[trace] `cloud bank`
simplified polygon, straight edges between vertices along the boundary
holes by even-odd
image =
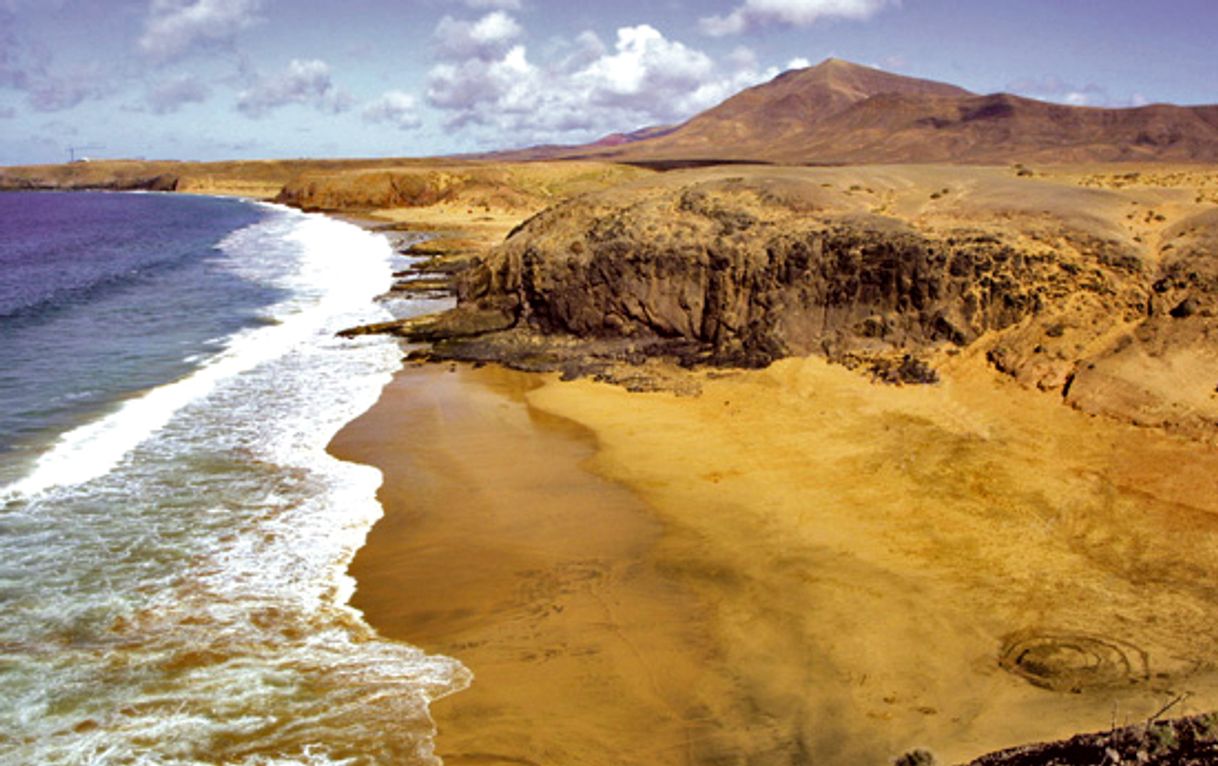
[[[175,113],[186,104],[204,102],[211,96],[210,88],[199,78],[190,74],[183,74],[152,84],[146,92],[146,102],[153,113],[160,115]]]
[[[168,60],[181,57],[199,47],[230,43],[238,32],[256,23],[262,0],[151,0],[142,35],[138,40],[139,49],[156,60]]]
[[[520,41],[524,31],[511,15],[498,10],[475,21],[441,20],[434,34],[438,63],[429,71],[426,103],[444,113],[447,127],[480,129],[491,139],[506,133],[524,141],[580,140],[614,131],[681,120],[715,104],[740,89],[777,75],[776,68],[759,69],[755,55],[742,48],[720,64],[703,52],[669,38],[649,24],[618,28],[612,47],[589,31],[559,46],[546,61],[534,60]]]
[[[416,98],[411,94],[396,90],[392,90],[385,93],[378,99],[366,105],[362,112],[362,118],[369,123],[391,125],[401,130],[412,130],[421,127],[422,120],[419,114],[419,106]]]
[[[353,102],[351,96],[333,84],[329,64],[317,59],[305,60],[293,59],[284,71],[258,78],[253,85],[239,94],[237,102],[237,109],[248,116],[256,118],[261,117],[280,107],[291,105],[306,105],[325,112],[336,113],[348,110]]]
[[[708,16],[700,19],[699,26],[704,33],[716,37],[739,34],[768,26],[785,26],[806,27],[824,19],[866,20],[890,5],[896,4],[900,0],[747,0],[725,16]]]

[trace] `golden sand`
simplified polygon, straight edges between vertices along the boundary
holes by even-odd
[[[342,431],[331,447],[339,457],[378,465],[387,475],[379,497],[387,510],[351,568],[360,585],[353,602],[382,634],[461,659],[475,674],[474,686],[433,706],[440,729],[438,752],[448,764],[537,763],[618,763],[687,762],[688,737],[717,722],[691,706],[694,689],[704,684],[703,668],[714,661],[706,613],[689,591],[655,569],[646,554],[660,537],[660,526],[636,495],[579,467],[595,453],[588,431],[528,406],[522,397],[541,382],[537,377],[496,369],[422,367],[403,370],[373,409]]]
[[[356,604],[382,633],[461,659],[476,675],[472,688],[437,703],[438,752],[450,764],[882,763],[913,747],[927,747],[950,763],[1006,746],[1139,720],[1181,692],[1192,692],[1176,713],[1217,707],[1218,605],[1218,452],[1154,432],[1087,417],[999,379],[974,360],[959,359],[936,387],[886,388],[816,359],[784,361],[765,371],[702,376],[703,395],[637,394],[587,381],[568,383],[494,370],[425,368],[403,371],[379,405],[336,439],[337,454],[385,468],[385,516],[355,562]]]
[[[881,764],[914,747],[928,748],[949,764],[992,750],[1142,720],[1186,692],[1173,714],[1218,709],[1218,450],[1158,431],[1090,417],[1063,406],[1058,395],[1023,389],[985,365],[980,345],[938,365],[944,382],[928,387],[887,388],[817,359],[788,359],[763,371],[692,374],[702,395],[634,394],[613,386],[485,369],[426,367],[403,370],[374,409],[340,433],[333,448],[343,457],[383,468],[385,514],[351,568],[359,583],[354,602],[381,633],[464,661],[476,676],[471,688],[436,703],[437,751],[449,764]],[[1165,216],[1128,218],[1128,233],[1149,242],[1199,202],[1175,189],[1138,188],[1136,202]],[[509,213],[435,205],[433,224],[492,239],[513,221]],[[905,215],[929,198],[920,191],[883,194],[883,168],[868,171],[880,205]],[[400,210],[381,214],[411,225],[426,222],[424,211]],[[953,170],[913,169],[938,184]],[[1037,201],[1054,202],[1051,183]]]

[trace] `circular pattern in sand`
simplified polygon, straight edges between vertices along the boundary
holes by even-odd
[[[1128,643],[1107,637],[1078,633],[1056,633],[1022,632],[1008,637],[999,660],[1000,666],[1039,687],[1055,691],[1078,693],[1093,689],[1108,688],[1142,682],[1149,678],[1148,657],[1144,651]]]

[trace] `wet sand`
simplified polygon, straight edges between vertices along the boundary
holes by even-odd
[[[887,388],[815,359],[784,361],[764,371],[700,376],[703,395],[638,394],[586,381],[566,383],[494,370],[414,368],[402,372],[376,407],[336,437],[336,454],[384,468],[386,513],[351,568],[359,583],[354,603],[380,632],[460,659],[476,674],[472,688],[434,704],[438,753],[450,764],[883,763],[913,747],[928,747],[945,762],[963,761],[992,749],[1143,719],[1181,691],[1192,693],[1176,713],[1218,708],[1218,452],[1198,444],[1078,414],[1049,396],[1019,389],[964,356],[946,367],[944,384],[928,387]]]
[[[359,583],[353,603],[382,634],[460,659],[476,676],[471,688],[432,705],[440,732],[436,752],[449,764],[544,763],[621,763],[687,762],[691,739],[707,736],[706,727],[717,723],[695,704],[703,696],[712,702],[725,693],[702,670],[714,658],[704,611],[692,593],[658,571],[646,554],[660,537],[660,526],[637,495],[580,467],[595,454],[590,431],[529,407],[523,398],[541,379],[496,368],[472,368],[411,367],[399,374],[376,407],[343,430],[330,447],[337,456],[380,466],[387,476],[380,495],[387,512],[350,568]]]

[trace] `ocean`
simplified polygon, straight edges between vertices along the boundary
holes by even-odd
[[[434,762],[428,701],[466,686],[470,675],[458,662],[379,637],[347,603],[354,586],[345,569],[381,512],[374,496],[382,477],[371,467],[339,462],[324,451],[337,429],[370,407],[399,364],[401,349],[389,338],[335,339],[337,329],[425,310],[421,304],[375,302],[406,262],[385,237],[337,220],[263,203],[189,195],[19,192],[0,195],[0,710],[0,764],[422,764]]]

